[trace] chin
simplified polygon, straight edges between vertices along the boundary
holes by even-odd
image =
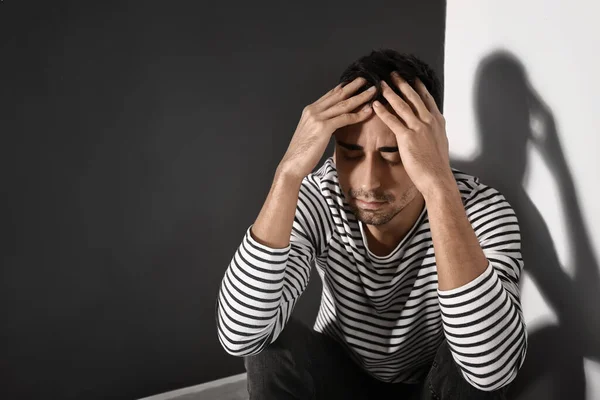
[[[393,219],[401,210],[397,210],[396,212],[376,210],[374,211],[361,209],[354,206],[350,206],[353,212],[357,219],[365,224],[369,225],[378,226],[383,225],[387,223]]]
[[[357,215],[357,219],[361,221],[364,224],[368,225],[379,226],[387,224],[393,217],[394,216],[391,217],[387,215]]]

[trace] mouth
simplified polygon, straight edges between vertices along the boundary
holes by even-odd
[[[355,199],[357,204],[359,208],[366,209],[377,209],[382,207],[386,202],[384,201],[369,201],[369,202],[358,199]]]

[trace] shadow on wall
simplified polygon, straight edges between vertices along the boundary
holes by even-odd
[[[590,240],[586,232],[573,180],[563,153],[552,114],[528,81],[526,72],[521,62],[513,55],[505,51],[497,51],[488,56],[480,63],[476,76],[474,99],[481,146],[481,151],[475,159],[469,162],[452,160],[451,165],[480,177],[482,182],[499,190],[513,206],[519,220],[522,236],[522,251],[525,269],[536,284],[545,300],[558,316],[558,324],[529,332],[528,352],[524,365],[511,387],[509,399],[560,399],[585,400],[586,386],[583,364],[583,357],[600,362],[600,314],[596,308],[600,301],[600,284],[599,269]],[[546,223],[523,187],[527,161],[527,146],[530,142],[539,153],[556,181],[567,224],[569,245],[572,252],[575,272],[572,279],[562,268]],[[531,116],[541,122],[541,129],[532,130],[530,120]]]

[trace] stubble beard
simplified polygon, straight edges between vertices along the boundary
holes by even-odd
[[[403,193],[398,202],[391,207],[388,203],[380,210],[367,210],[356,207],[356,203],[350,203],[349,206],[356,218],[364,224],[376,226],[384,225],[389,222],[409,204],[414,200],[418,193],[418,189],[413,185]]]

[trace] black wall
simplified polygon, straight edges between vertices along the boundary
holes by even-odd
[[[242,360],[225,354],[217,340],[214,313],[217,290],[227,266],[246,229],[254,221],[268,191],[275,168],[286,150],[303,108],[335,85],[342,70],[352,61],[376,48],[389,47],[418,54],[442,76],[445,2],[441,1],[327,2],[310,4],[306,2],[232,2],[165,1],[75,2],[4,0],[0,1],[0,125],[2,261],[0,284],[0,399],[132,399],[200,383],[243,372]],[[321,294],[317,273],[295,312],[312,325]]]

